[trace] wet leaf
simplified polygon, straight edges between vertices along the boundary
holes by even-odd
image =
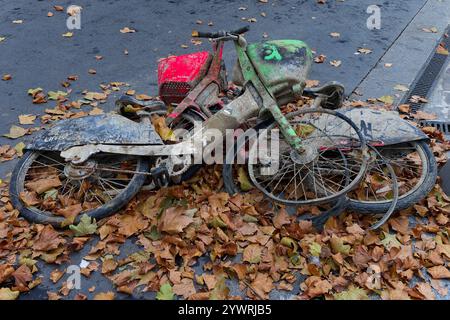
[[[162,117],[155,115],[157,116],[152,116],[152,123],[156,131],[160,136],[162,140],[167,141],[177,141],[176,137],[174,133],[167,125],[164,117]]]
[[[14,291],[9,288],[0,288],[0,299],[1,301],[8,300],[16,300],[18,297],[20,293],[19,291]]]
[[[337,67],[341,66],[342,62],[341,60],[334,60],[330,61],[330,64],[335,67]]]
[[[183,229],[193,222],[193,218],[185,215],[185,209],[182,207],[172,207],[165,210],[161,216],[159,223],[159,230],[162,231],[173,234],[180,233],[184,230]]]
[[[241,190],[245,192],[251,190],[253,187],[248,177],[244,167],[240,166],[238,169],[238,182],[239,180]]]
[[[317,63],[322,63],[326,60],[326,56],[322,54],[320,55],[319,55],[314,58],[314,62]]]
[[[126,27],[123,28],[119,30],[121,31],[119,32],[124,33],[132,33],[136,32],[136,30],[132,28]]]
[[[388,250],[389,250],[392,248],[399,248],[401,247],[401,243],[397,240],[396,235],[394,234],[387,233],[383,231],[384,237],[384,238],[385,239],[381,240],[381,244]]]
[[[399,111],[405,113],[410,113],[411,109],[409,104],[402,104],[398,106]]]
[[[407,86],[399,84],[398,84],[394,86],[394,89],[398,91],[405,92],[409,91],[409,88]]]
[[[96,232],[97,228],[97,224],[95,218],[93,219],[87,215],[83,214],[80,219],[80,221],[78,225],[71,225],[69,226],[70,230],[74,231],[75,232],[75,236],[81,236],[93,234]]]
[[[261,257],[262,249],[260,245],[256,244],[250,244],[244,249],[243,254],[243,261],[246,261],[250,263],[258,263],[261,261]]]
[[[23,151],[25,147],[25,144],[22,142],[20,142],[14,146],[14,150],[15,149],[18,156],[21,157],[23,156]]]
[[[49,190],[62,185],[62,184],[58,176],[49,176],[51,177],[40,179],[34,180],[25,183],[25,186],[28,190],[37,192],[39,194],[43,193]]]
[[[334,235],[333,234],[330,240],[331,246],[334,253],[340,253],[345,255],[349,255],[350,254],[351,246],[347,244],[348,245],[344,244],[344,241],[340,238]]]
[[[392,96],[387,95],[385,96],[379,97],[377,100],[385,104],[389,105],[393,104],[394,100]]]
[[[360,48],[356,51],[359,53],[364,54],[369,54],[373,52],[371,49],[365,48]]]
[[[369,298],[366,291],[364,289],[356,287],[352,285],[346,290],[339,293],[334,294],[333,297],[337,300],[368,300]]]
[[[228,297],[230,290],[226,284],[225,280],[225,276],[221,275],[219,278],[216,282],[214,288],[211,292],[211,293],[209,297],[210,300],[226,300]]]
[[[437,53],[443,55],[447,55],[448,57],[449,53],[448,49],[447,49],[441,44],[440,44],[437,49],[436,51]]]
[[[12,125],[8,134],[6,134],[2,135],[11,139],[15,139],[23,136],[28,133],[28,130],[24,128],[14,125]]]
[[[63,98],[67,96],[67,92],[59,91],[60,90],[56,91],[49,91],[47,94],[49,100],[59,100],[57,99]]]
[[[433,279],[450,279],[450,270],[448,269],[444,266],[436,266],[426,269]]]
[[[115,299],[115,295],[114,292],[108,291],[110,292],[105,292],[99,293],[94,296],[93,300],[113,300]]]
[[[309,246],[309,251],[312,256],[319,257],[321,252],[322,248],[320,244],[316,242],[312,242]]]
[[[34,119],[35,121],[36,117],[35,115],[26,114],[24,115],[19,115],[19,123],[23,125],[29,125],[34,124]]]

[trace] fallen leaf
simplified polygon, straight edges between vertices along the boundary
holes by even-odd
[[[373,52],[371,49],[365,48],[360,48],[356,51],[359,53],[365,54],[369,54]]]
[[[332,32],[331,34],[330,32],[330,36],[334,38],[339,38],[340,37],[340,33],[336,32]]]
[[[415,119],[422,120],[433,120],[437,119],[437,115],[429,113],[420,110],[413,114],[412,115]]]
[[[348,289],[339,293],[334,294],[333,296],[335,300],[369,300],[367,293],[364,289],[351,285]]]
[[[99,293],[94,296],[93,300],[114,300],[115,298],[115,293],[110,291],[109,292],[105,292]]]
[[[186,299],[193,294],[197,293],[196,292],[193,282],[193,280],[188,278],[183,278],[179,284],[175,284],[172,289],[174,294],[181,296],[185,299]]]
[[[121,31],[119,32],[124,33],[132,33],[136,32],[136,30],[128,27],[125,27],[119,30]]]
[[[239,165],[238,172],[238,182],[240,183],[240,187],[243,192],[249,191],[249,190],[253,189],[253,186],[249,179],[244,167],[240,166]]]
[[[444,266],[436,266],[426,269],[433,279],[450,279],[450,270],[449,270]]]
[[[18,297],[20,293],[19,291],[13,291],[9,288],[0,288],[0,301],[11,300],[16,300]]]
[[[441,44],[440,44],[437,49],[436,51],[437,53],[443,55],[447,55],[448,57],[449,53],[448,49],[447,49]]]
[[[93,234],[97,231],[97,225],[96,220],[94,217],[93,219],[89,216],[85,214],[83,214],[80,219],[80,221],[78,225],[71,225],[69,226],[70,230],[74,231],[75,232],[75,236],[81,236]]]
[[[409,88],[407,86],[399,84],[398,84],[394,86],[394,89],[398,91],[405,92],[409,91]]]
[[[273,281],[270,276],[266,273],[264,273],[258,272],[255,279],[251,284],[251,287],[257,292],[258,296],[264,299],[268,299],[269,298],[268,293],[270,293],[274,288]]]
[[[381,244],[388,250],[389,250],[392,248],[399,248],[401,247],[401,243],[397,240],[396,235],[394,234],[387,233],[383,231],[384,237],[384,238],[385,239],[381,240]]]
[[[335,67],[339,67],[342,63],[342,61],[340,60],[332,60],[330,63],[331,65]]]
[[[136,99],[144,101],[148,101],[152,99],[152,97],[145,94],[138,94],[137,96],[136,94]]]
[[[38,235],[37,238],[34,242],[33,246],[35,250],[47,252],[58,248],[60,244],[64,244],[66,242],[57,231],[55,231],[53,227],[50,225],[45,225],[45,226]]]
[[[326,60],[326,56],[322,54],[320,55],[319,55],[314,58],[314,62],[317,63],[322,63]]]
[[[59,5],[54,5],[54,9],[57,11],[64,11],[64,7]]]
[[[59,91],[50,91],[47,93],[49,101],[50,100],[57,100],[65,97],[69,94],[67,92],[61,91],[57,90]]]
[[[411,109],[409,104],[402,104],[398,106],[399,111],[403,113],[410,113]]]
[[[2,80],[7,81],[12,79],[12,78],[11,74],[5,74],[2,76]]]
[[[35,180],[25,183],[25,185],[28,190],[37,192],[39,194],[43,193],[53,188],[61,186],[62,184],[58,176],[51,176],[51,177]]]
[[[384,96],[377,98],[377,100],[385,104],[389,105],[393,104],[394,100],[392,96],[387,95],[385,96]]]
[[[34,124],[34,119],[35,121],[36,117],[35,115],[26,114],[24,115],[19,115],[19,123],[23,125],[29,125]]]
[[[244,249],[243,254],[243,261],[246,261],[250,263],[258,263],[261,261],[261,257],[262,249],[260,245],[256,244],[250,244]]]
[[[25,149],[25,143],[21,142],[20,142],[14,146],[15,151],[16,150],[18,158],[19,157],[23,156],[23,149]]]
[[[160,288],[156,295],[156,299],[159,300],[174,300],[174,295],[172,287],[168,282],[166,282],[160,286]]]
[[[73,32],[65,32],[67,33],[63,33],[62,36],[68,38],[72,37],[73,36]]]
[[[186,210],[182,207],[170,207],[164,211],[160,218],[158,226],[159,230],[165,232],[172,234],[181,233],[183,229],[193,222],[193,218],[184,214]]]

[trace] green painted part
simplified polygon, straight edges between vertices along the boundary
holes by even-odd
[[[274,45],[267,45],[271,48],[270,49],[266,49],[265,53],[267,54],[264,56],[264,60],[273,60],[280,61],[282,60],[282,56],[281,55],[278,51],[277,47]]]
[[[246,51],[247,55],[260,79],[272,96],[277,97],[278,94],[285,96],[286,92],[292,92],[292,97],[301,95],[311,68],[313,58],[312,51],[305,42],[298,40],[272,40],[264,42],[248,44]]]
[[[264,107],[271,112],[276,122],[279,124],[280,130],[290,146],[299,151],[302,149],[302,139],[297,134],[281,111],[276,101],[267,87],[260,77],[250,59],[247,51],[236,43],[235,47],[237,52],[239,63],[245,82],[251,82],[260,95],[263,101]],[[289,39],[284,41],[290,41]]]

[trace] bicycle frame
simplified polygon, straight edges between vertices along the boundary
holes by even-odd
[[[188,140],[174,145],[119,145],[103,144],[76,146],[62,152],[61,156],[74,163],[81,163],[85,161],[92,155],[99,152],[145,156],[164,156],[196,154],[205,142],[202,134],[209,129],[216,129],[223,133],[228,129],[236,129],[247,120],[255,116],[263,116],[264,112],[269,112],[278,124],[283,135],[292,148],[300,153],[304,151],[301,138],[297,134],[281,111],[275,99],[260,79],[246,52],[246,41],[241,35],[233,38],[238,56],[238,60],[245,79],[245,93],[227,105],[220,111],[208,118],[202,125],[202,129]],[[220,68],[210,68],[208,74],[200,83],[180,104],[180,109],[184,110],[191,106],[197,106],[193,97],[197,97],[209,84],[217,81],[216,75]],[[224,39],[217,40],[217,50],[213,62],[213,66],[220,66],[221,55]],[[144,121],[150,122],[148,116]]]

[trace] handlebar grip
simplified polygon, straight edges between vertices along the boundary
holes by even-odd
[[[249,31],[250,30],[250,26],[248,25],[246,26],[245,26],[234,31],[229,32],[232,34],[239,34],[239,35]]]
[[[214,38],[216,36],[215,33],[207,32],[200,32],[196,30],[193,30],[191,34],[192,37],[205,38]]]

